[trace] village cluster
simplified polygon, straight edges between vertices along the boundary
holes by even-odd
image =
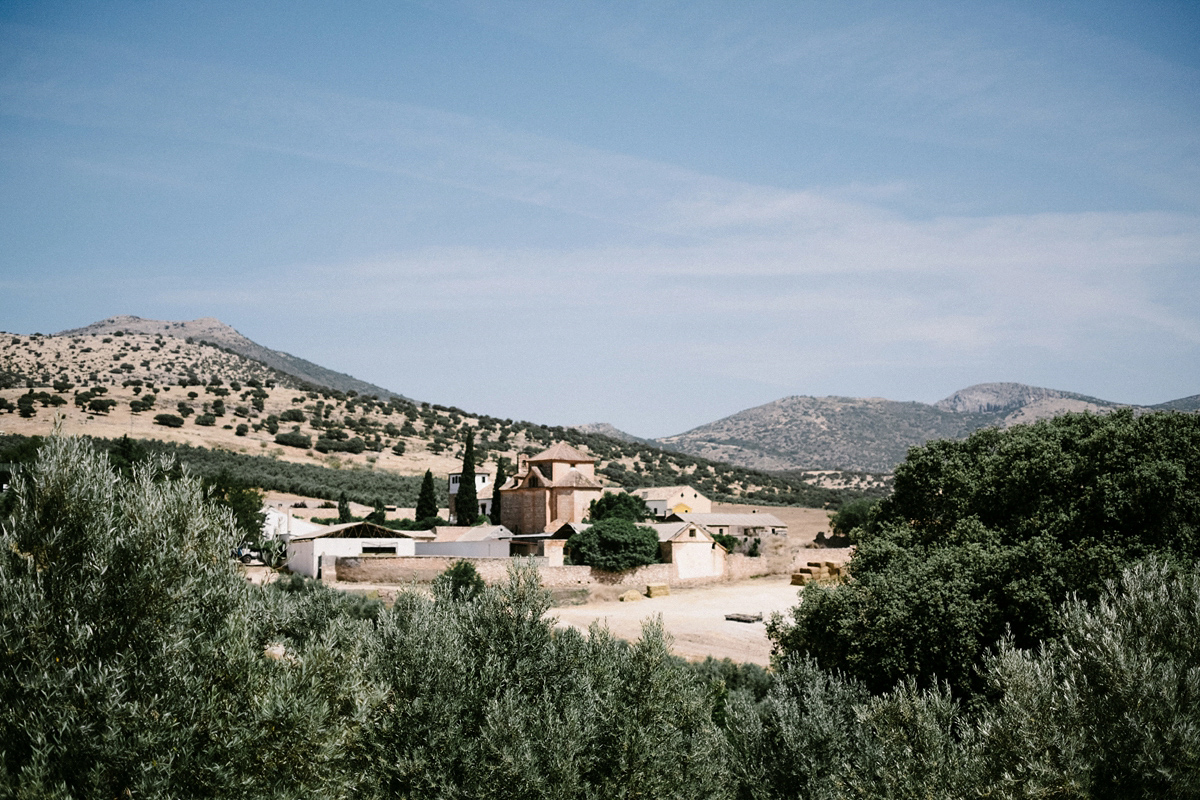
[[[427,531],[397,531],[365,521],[325,526],[294,517],[288,508],[268,508],[264,531],[267,537],[286,542],[287,566],[293,572],[327,580],[336,575],[338,560],[372,558],[413,559],[412,570],[420,571],[419,559],[430,557],[476,559],[534,558],[542,570],[563,567],[566,540],[588,527],[587,516],[592,503],[615,489],[603,486],[595,477],[595,460],[562,441],[542,452],[520,460],[516,474],[497,487],[490,471],[475,472],[479,514],[491,514],[494,499],[499,496],[501,525],[439,526]],[[787,525],[770,513],[712,513],[712,502],[688,485],[634,489],[656,518],[647,525],[658,534],[661,562],[668,567],[668,582],[718,580],[726,577],[734,552],[759,547],[766,537],[787,537]],[[448,475],[450,522],[459,517],[455,504],[461,484],[462,472]]]

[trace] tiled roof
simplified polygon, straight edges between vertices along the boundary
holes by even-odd
[[[576,470],[572,469],[559,479],[553,482],[553,487],[572,488],[582,488],[601,489],[602,485],[597,481]]]
[[[528,459],[529,463],[549,461],[563,461],[575,463],[588,462],[595,462],[594,458],[585,455],[565,442],[558,442],[546,450]]]

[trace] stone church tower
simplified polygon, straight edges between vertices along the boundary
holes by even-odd
[[[532,534],[555,531],[565,523],[582,521],[592,501],[601,497],[602,486],[595,477],[595,461],[564,442],[560,442],[520,465],[517,473],[496,490],[501,493],[501,524],[516,534]]]

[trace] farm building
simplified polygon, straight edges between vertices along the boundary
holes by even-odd
[[[319,579],[322,556],[345,557],[368,555],[415,555],[415,545],[418,540],[431,540],[434,534],[426,531],[396,531],[367,522],[351,522],[337,525],[319,526],[321,530],[283,535],[287,545],[287,566],[290,571]]]

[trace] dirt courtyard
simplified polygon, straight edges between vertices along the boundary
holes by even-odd
[[[765,621],[774,612],[785,612],[797,605],[799,587],[791,586],[789,575],[778,575],[731,583],[726,583],[694,588],[675,588],[668,597],[646,598],[631,602],[592,602],[585,605],[552,608],[547,614],[559,619],[559,624],[585,631],[594,621],[606,626],[616,636],[632,641],[640,638],[643,619],[661,614],[665,630],[674,638],[673,653],[689,660],[702,660],[707,656],[767,666],[772,646],[766,635]],[[762,612],[765,622],[747,623],[729,621],[724,618],[729,613],[756,614]]]

